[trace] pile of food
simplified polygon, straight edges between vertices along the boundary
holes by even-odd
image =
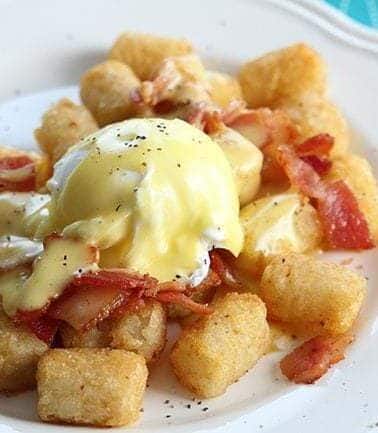
[[[273,329],[281,328],[305,341],[279,363],[283,375],[295,383],[313,383],[344,356],[344,351],[354,338],[353,328],[366,294],[366,278],[341,265],[318,260],[315,253],[328,250],[364,250],[373,248],[378,240],[378,188],[368,161],[350,151],[348,125],[339,110],[328,99],[325,63],[316,51],[302,43],[267,54],[242,66],[237,77],[206,69],[188,41],[127,32],[116,40],[107,59],[84,73],[80,83],[81,106],[67,99],[59,100],[44,115],[35,135],[42,153],[33,154],[2,147],[0,154],[0,294],[2,302],[0,317],[0,391],[8,394],[38,387],[38,414],[43,421],[104,426],[128,425],[138,420],[150,366],[157,363],[165,347],[168,322],[177,320],[183,328],[169,356],[174,375],[195,396],[206,399],[220,395],[273,348]]]

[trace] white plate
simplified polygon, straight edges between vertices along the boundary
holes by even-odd
[[[76,97],[77,91],[72,85],[78,82],[81,73],[88,67],[101,60],[112,41],[122,30],[131,29],[186,36],[196,44],[209,64],[227,70],[235,70],[241,62],[272,49],[298,41],[306,41],[318,49],[328,61],[332,97],[344,110],[358,134],[356,141],[365,143],[369,160],[377,167],[378,119],[378,35],[353,23],[320,3],[303,0],[290,1],[204,0],[176,1],[66,0],[61,2],[0,0],[0,143],[25,148],[35,147],[32,132],[45,108],[62,95]],[[229,390],[223,397],[198,404],[179,387],[171,376],[167,365],[152,372],[142,420],[138,426],[124,431],[177,433],[198,431],[243,432],[317,433],[321,431],[352,433],[370,431],[378,422],[378,324],[376,320],[378,309],[378,253],[374,251],[354,256],[351,267],[359,268],[362,263],[364,274],[368,276],[370,292],[358,325],[358,338],[348,352],[348,357],[314,386],[297,386],[290,384],[281,377],[276,362],[283,354],[271,354]],[[0,432],[51,433],[63,431],[93,432],[93,429],[39,424],[35,414],[35,395],[31,393],[17,397],[0,399]],[[336,254],[330,258],[339,261],[349,255]]]

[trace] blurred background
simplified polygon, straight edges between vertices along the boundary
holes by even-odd
[[[378,30],[378,0],[323,0],[332,6],[336,8],[354,20],[368,27]]]

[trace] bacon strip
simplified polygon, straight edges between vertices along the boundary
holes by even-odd
[[[47,315],[57,320],[62,320],[69,324],[78,331],[86,331],[92,328],[99,322],[106,318],[117,308],[127,302],[128,296],[114,288],[98,287],[85,287],[77,290],[73,294],[67,296],[63,296],[51,305],[47,312]]]
[[[373,248],[374,244],[369,229],[367,222],[359,207],[355,197],[347,185],[342,181],[332,182],[332,183],[322,180],[315,170],[308,164],[298,157],[293,149],[285,144],[278,147],[276,155],[277,160],[287,175],[291,184],[295,186],[304,194],[311,198],[315,199],[319,217],[322,224],[325,236],[329,247],[333,249],[339,248],[356,250]]]
[[[325,374],[332,365],[344,359],[344,352],[347,346],[353,341],[354,337],[348,333],[343,335],[334,337],[317,336],[307,341],[283,358],[280,363],[280,367],[283,374],[291,381],[298,383],[310,384],[313,383]]]
[[[223,284],[229,287],[237,290],[241,288],[241,283],[237,279],[233,273],[229,264],[230,262],[230,258],[227,258],[228,252],[224,250],[218,250],[212,250],[210,253],[211,264],[211,268],[214,272],[220,279]]]
[[[334,138],[328,134],[319,134],[314,136],[295,146],[295,150],[297,155],[304,161],[308,164],[321,176],[323,176],[329,172],[332,166],[332,161],[328,158],[331,150],[334,144]]]
[[[359,208],[357,200],[347,185],[342,181],[337,181],[326,186],[326,190],[324,196],[318,200],[317,209],[328,243],[331,248],[353,249],[353,250],[374,248],[374,243],[372,239],[366,219]]]
[[[0,158],[0,191],[10,191],[25,192],[34,190],[36,186],[36,170],[34,161],[26,155],[18,155],[16,156],[5,156]]]
[[[332,166],[332,161],[325,157],[314,155],[308,155],[301,157],[301,159],[308,164],[321,176],[328,174]]]
[[[205,304],[197,303],[183,293],[175,291],[163,291],[157,293],[156,298],[159,301],[163,303],[172,303],[179,304],[182,306],[187,308],[193,312],[199,314],[210,314],[213,312],[212,308]]]
[[[116,288],[121,291],[129,291],[135,289],[152,290],[157,289],[158,281],[154,278],[147,275],[142,275],[135,272],[131,272],[125,269],[108,269],[104,270],[100,270],[96,272],[91,272],[76,276],[72,282],[72,285],[78,287],[88,286],[95,287],[109,287]]]
[[[45,342],[50,346],[58,328],[58,322],[52,318],[46,316],[42,310],[28,312],[28,311],[17,312],[15,316],[12,318],[14,323],[17,325],[24,325],[41,340]]]
[[[130,308],[133,308],[148,298],[156,299],[162,302],[169,302],[178,303],[196,313],[203,314],[209,314],[212,310],[206,305],[199,304],[189,298],[186,292],[190,293],[191,289],[179,282],[168,282],[159,284],[157,280],[147,275],[142,275],[122,269],[110,269],[90,272],[75,277],[60,296],[42,309],[34,311],[19,311],[13,319],[18,324],[24,323],[41,339],[47,342],[51,342],[60,321],[64,321],[80,332],[87,331],[106,318],[114,314],[118,317]],[[210,280],[215,284],[219,282],[219,278],[213,276]]]
[[[334,144],[334,139],[330,134],[322,133],[307,139],[295,147],[296,152],[300,157],[308,155],[328,156]]]

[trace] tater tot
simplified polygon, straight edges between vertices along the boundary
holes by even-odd
[[[141,307],[138,311],[132,312],[128,312],[120,319],[112,322],[110,326],[110,330],[109,334],[111,347],[131,351],[143,356],[148,363],[156,361],[164,348],[166,341],[166,314],[164,308],[159,302],[153,301],[146,301],[145,306]]]
[[[197,55],[193,54],[188,54],[190,55],[185,55],[170,57],[164,60],[153,73],[152,78],[160,77],[164,77],[169,78],[170,73],[174,72],[184,83],[191,82],[195,83],[200,82],[205,80],[206,75],[206,71],[204,66],[201,60]]]
[[[210,315],[199,319],[192,325],[184,329],[171,352],[170,359],[174,372],[181,383],[197,396],[204,398],[210,398],[220,395],[225,392],[226,388],[253,367],[258,360],[264,353],[269,343],[269,328],[266,318],[266,309],[263,303],[257,296],[245,293],[241,294],[232,292],[216,300],[213,305],[215,311]]]
[[[206,71],[206,78],[211,99],[222,108],[226,108],[233,100],[242,100],[243,98],[241,88],[239,83],[237,79],[228,74],[214,71]]]
[[[326,91],[326,67],[324,62],[320,55],[312,48],[305,44],[300,43],[275,51],[271,52],[247,63],[241,69],[239,75],[239,80],[243,93],[245,99],[251,108],[265,107],[276,108],[281,105],[284,100],[289,99],[301,99],[304,94],[311,92],[321,95]]]
[[[36,383],[35,375],[39,358],[48,348],[46,344],[29,331],[21,327],[16,327],[0,308],[0,392],[5,393],[19,392],[34,388]]]
[[[320,246],[322,238],[322,230],[315,210],[304,197],[292,190],[287,192],[266,197],[257,200],[242,208],[240,215],[240,219],[244,229],[245,239],[242,252],[235,260],[236,267],[248,275],[258,277],[264,269],[265,265],[264,257],[274,254],[281,254],[287,252],[294,252],[301,253],[313,251]]]
[[[297,128],[301,137],[305,139],[321,133],[329,133],[334,139],[334,145],[331,151],[332,157],[345,153],[350,144],[350,134],[349,127],[343,115],[339,109],[326,98],[315,93],[304,94],[301,100],[287,100],[279,107],[287,113]]]
[[[190,43],[184,39],[180,39],[150,35],[150,34],[131,32],[126,32],[117,39],[111,49],[109,55],[109,59],[116,60],[129,65],[138,77],[142,80],[146,80],[151,79],[152,74],[159,65],[166,57],[177,56],[191,53],[193,49]]]
[[[94,425],[99,427],[129,425],[135,422],[140,417],[140,410],[148,373],[143,356],[121,350],[99,349],[86,349],[54,349],[47,351],[38,364],[37,376],[38,390],[38,414],[43,421],[76,424]]]
[[[166,313],[164,307],[158,302],[152,300],[146,301],[144,306],[142,306],[135,311],[128,311],[120,318],[115,319],[113,318],[106,319],[97,326],[85,332],[80,333],[70,326],[65,324],[60,326],[60,333],[64,348],[99,348],[110,347],[130,351],[142,355],[148,363],[157,360],[165,346],[166,340]]]
[[[231,166],[235,178],[238,191],[240,204],[242,206],[248,203],[254,198],[258,191],[261,178],[260,174],[262,169],[263,159],[263,154],[253,143],[231,128],[224,128],[210,135],[213,140],[222,148]]]
[[[82,101],[92,114],[101,127],[111,123],[121,121],[134,116],[138,113],[138,108],[134,102],[130,99],[130,92],[134,89],[139,87],[140,82],[130,67],[118,61],[106,61],[91,68],[81,77],[81,88],[80,93]]]
[[[35,137],[39,144],[42,150],[48,154],[54,163],[65,154],[68,149],[82,138],[94,132],[98,129],[96,122],[89,111],[83,105],[77,105],[68,99],[64,98],[50,108],[43,116],[42,121],[42,125],[34,131]]]
[[[378,186],[370,165],[368,161],[362,157],[352,154],[346,154],[334,160],[328,178],[332,180],[344,180],[355,196],[359,205],[360,209],[363,213],[368,223],[371,235],[377,244],[378,242]]]
[[[59,326],[59,332],[62,342],[63,348],[100,348],[109,347],[110,343],[108,332],[102,330],[97,327],[91,328],[90,330],[83,332],[79,332],[69,325],[64,323]]]
[[[306,331],[310,329],[320,333],[331,334],[341,334],[347,332],[355,321],[361,307],[366,291],[366,282],[363,277],[345,267],[336,264],[319,261],[307,256],[293,253],[278,255],[271,259],[262,276],[259,294],[265,303],[268,310],[268,315],[271,319],[294,325],[298,329]]]

